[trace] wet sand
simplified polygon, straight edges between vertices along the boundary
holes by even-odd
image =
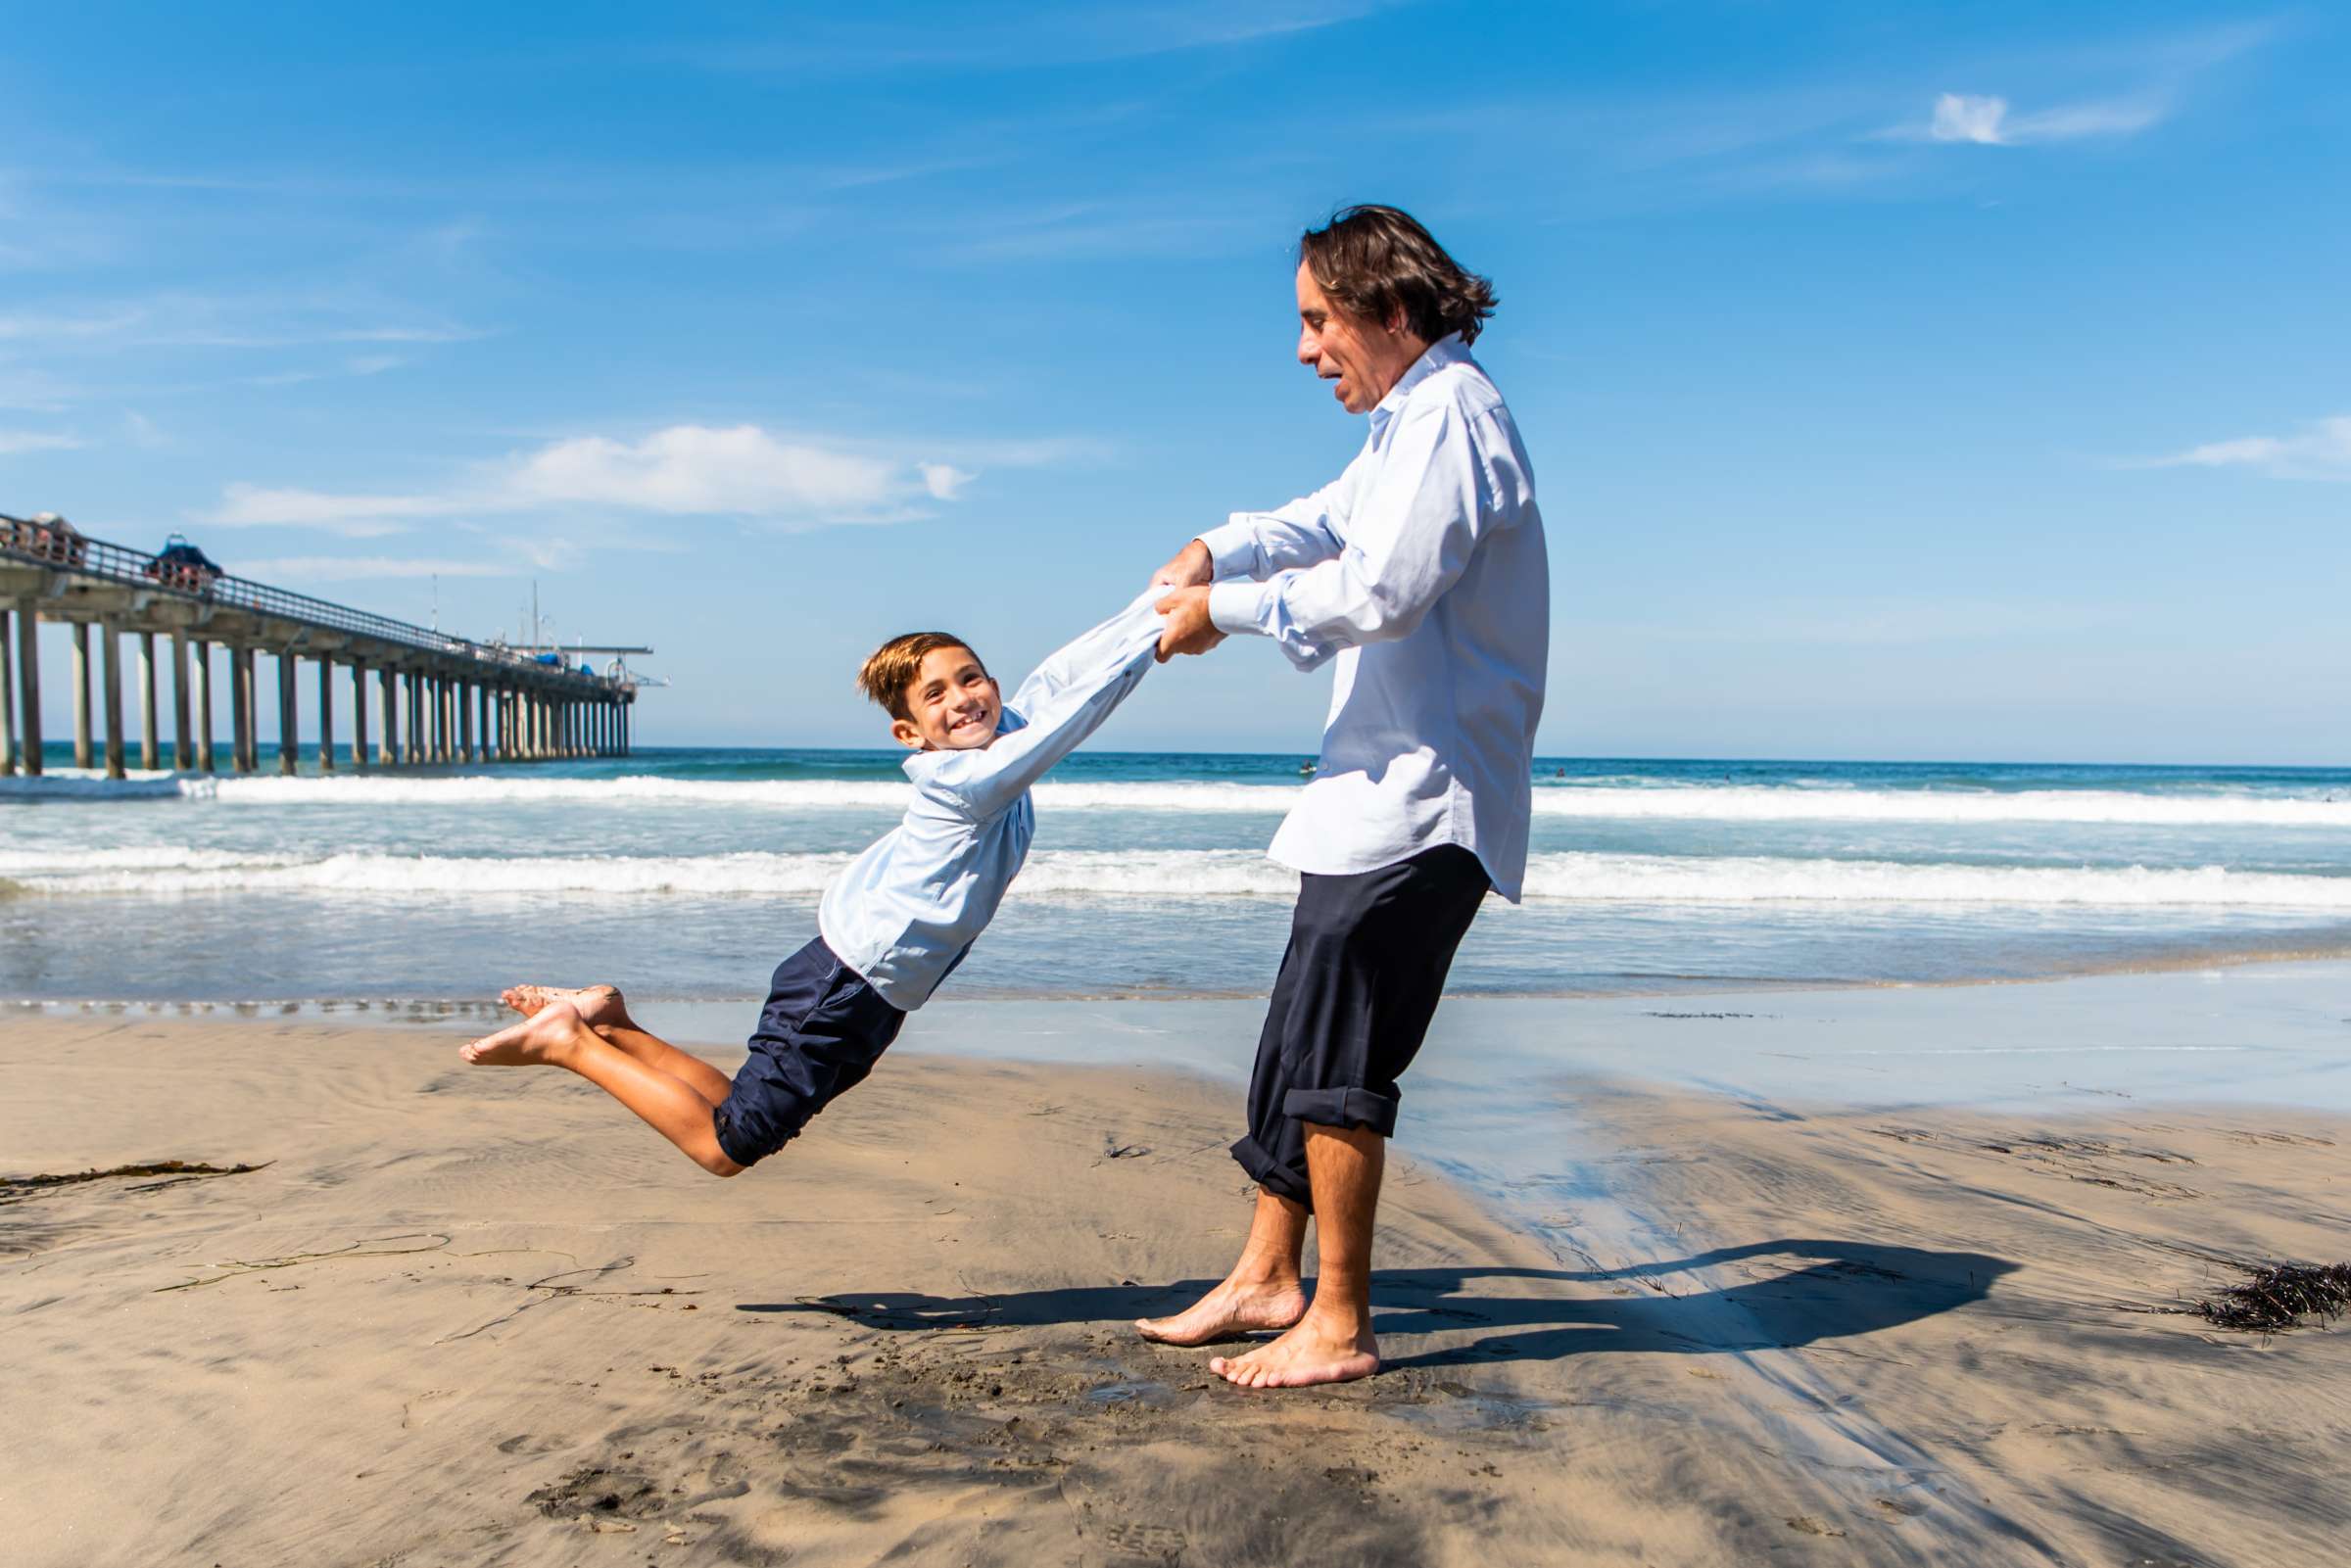
[[[1344,1389],[1268,1396],[1215,1383],[1200,1352],[1144,1346],[1127,1320],[1176,1306],[1230,1259],[1248,1211],[1228,1140],[1238,1092],[1168,1070],[897,1056],[773,1164],[732,1183],[706,1178],[587,1086],[557,1072],[463,1069],[453,1032],[94,1016],[0,1023],[0,1176],[176,1160],[259,1170],[0,1188],[0,1305],[11,1375],[0,1381],[0,1553],[13,1563],[1071,1563],[1917,1562],[2273,1563],[2329,1547],[2351,1517],[2351,1331],[2238,1337],[2163,1310],[2231,1281],[2229,1262],[2351,1257],[2351,1117],[2246,1107],[1856,1111],[1586,1075],[1544,1083],[1562,1105],[1557,1167],[1519,1194],[1473,1195],[1400,1146],[1383,1217],[1378,1300],[1387,1372]]]

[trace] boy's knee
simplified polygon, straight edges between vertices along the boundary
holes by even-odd
[[[695,1156],[697,1164],[707,1172],[720,1178],[730,1178],[741,1174],[748,1167],[736,1163],[722,1152],[714,1148],[706,1152],[698,1153]]]

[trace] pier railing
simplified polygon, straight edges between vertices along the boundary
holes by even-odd
[[[536,658],[502,644],[481,642],[223,573],[215,574],[145,551],[15,519],[0,519],[0,559],[13,559],[204,603],[268,615],[324,629],[369,637],[442,654],[543,671]]]

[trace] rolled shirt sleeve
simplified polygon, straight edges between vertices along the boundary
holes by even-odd
[[[1412,408],[1394,432],[1378,484],[1359,502],[1338,551],[1311,567],[1274,570],[1262,582],[1221,581],[1209,591],[1211,623],[1226,634],[1267,636],[1300,670],[1313,670],[1339,649],[1407,637],[1466,567],[1491,509],[1482,462],[1463,413],[1444,403]]]
[[[1219,580],[1237,578],[1262,581],[1280,570],[1316,565],[1336,555],[1344,546],[1345,499],[1354,477],[1353,466],[1332,484],[1271,512],[1235,511],[1225,523],[1197,536],[1212,555],[1212,575]]]
[[[1153,607],[1165,590],[1152,590],[1044,660],[1005,704],[1008,728],[986,748],[928,754],[916,786],[965,817],[983,821],[1009,808],[1045,773],[1101,726],[1150,670],[1164,622]]]

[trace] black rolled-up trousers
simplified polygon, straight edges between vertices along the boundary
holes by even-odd
[[[1473,851],[1446,844],[1371,872],[1342,876],[1304,875],[1290,936],[1265,1022],[1248,1097],[1248,1133],[1232,1145],[1232,1156],[1266,1191],[1313,1208],[1305,1154],[1306,1126],[1363,1127],[1392,1137],[1400,1102],[1398,1079],[1420,1048],[1458,947],[1491,883]]]

